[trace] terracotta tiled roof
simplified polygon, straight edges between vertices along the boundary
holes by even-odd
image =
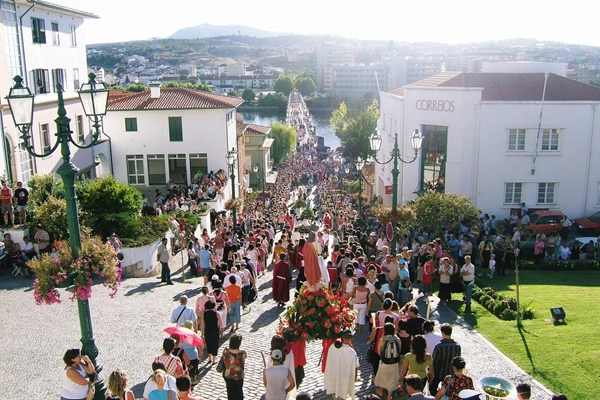
[[[157,98],[150,98],[150,90],[143,91],[129,96],[123,96],[109,100],[108,110],[114,111],[133,110],[162,110],[185,109],[210,109],[239,107],[245,100],[238,98],[215,94],[197,90],[185,88],[160,88],[160,96]]]
[[[540,101],[543,96],[545,73],[463,73],[438,85],[444,87],[483,87],[482,101]],[[547,80],[545,97],[545,101],[600,101],[600,87],[598,87],[580,82],[558,75],[550,73]]]
[[[432,87],[437,86],[441,86],[445,82],[461,74],[460,72],[443,72],[428,77],[412,83],[409,85],[428,86]]]
[[[269,126],[258,125],[252,124],[248,124],[245,133],[250,135],[254,134],[259,135],[267,135],[271,132],[271,127]]]
[[[441,73],[416,82],[409,86],[474,88],[478,87],[483,88],[482,101],[542,101],[545,77],[545,73]],[[545,101],[600,101],[600,87],[589,85],[558,75],[549,73],[546,86]],[[396,95],[403,96],[403,88],[398,88],[387,92]]]

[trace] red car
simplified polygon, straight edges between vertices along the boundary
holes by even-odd
[[[547,210],[540,210],[529,214],[530,220],[528,227],[523,230],[522,234],[525,239],[529,239],[531,236],[541,232],[547,235],[560,232],[563,227],[563,223],[566,217],[566,215],[559,211]]]
[[[580,218],[574,220],[574,225],[579,231],[589,235],[593,235],[600,234],[600,211],[599,211],[588,217],[584,217]]]

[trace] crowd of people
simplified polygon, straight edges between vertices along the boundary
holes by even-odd
[[[306,281],[309,271],[305,271],[306,249],[314,249],[318,258],[322,279],[327,288],[348,299],[356,314],[354,329],[345,329],[323,352],[323,388],[335,398],[355,397],[355,381],[366,372],[376,392],[368,398],[389,399],[404,391],[414,399],[440,399],[479,398],[459,344],[452,338],[453,326],[421,317],[416,301],[433,295],[432,280],[439,279],[439,296],[441,307],[456,293],[464,299],[466,312],[470,312],[471,292],[476,276],[475,265],[490,278],[504,274],[514,261],[513,239],[483,228],[481,236],[464,220],[459,232],[428,233],[411,231],[392,244],[386,237],[384,226],[366,212],[358,215],[352,195],[340,189],[340,171],[346,166],[334,156],[319,157],[311,145],[302,145],[280,167],[276,184],[269,189],[268,204],[260,199],[247,202],[235,221],[225,211],[211,214],[214,230],[186,240],[187,263],[193,275],[204,279],[193,308],[185,295],[171,314],[170,321],[190,334],[174,334],[163,340],[163,352],[152,360],[152,376],[144,386],[144,399],[194,400],[193,386],[201,383],[199,365],[206,351],[206,366],[222,373],[229,400],[243,400],[246,353],[239,330],[243,311],[255,299],[259,280],[272,268],[272,298],[281,308],[291,300],[290,289],[294,280],[299,290]],[[262,374],[266,400],[284,400],[291,396],[301,400],[310,399],[310,393],[297,392],[303,380],[307,349],[300,341],[290,342],[275,334]],[[75,348],[65,354],[65,375],[62,399],[84,399],[95,376],[92,363]],[[114,399],[133,400],[126,373],[116,369],[108,378],[109,393]],[[168,249],[165,238],[157,256],[163,270],[162,281],[171,284]],[[307,222],[293,209],[299,199],[310,206],[317,214]],[[359,371],[358,355],[368,358],[372,371]],[[519,399],[529,399],[529,386],[522,384],[517,386]],[[177,207],[183,194],[171,193],[172,198],[160,202]],[[357,341],[367,342],[367,354],[356,354]],[[229,343],[219,355],[219,345],[228,335]],[[202,339],[190,345],[189,337]]]

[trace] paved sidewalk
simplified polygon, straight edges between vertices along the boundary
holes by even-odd
[[[37,398],[42,399],[56,399],[60,395],[63,370],[62,356],[67,348],[80,347],[80,334],[76,301],[71,303],[66,292],[62,292],[63,304],[48,306],[37,306],[33,298],[32,280],[12,277],[7,270],[0,277],[0,310],[4,318],[0,331],[0,357],[3,361],[3,367],[0,371],[0,385],[3,389],[2,398],[11,399]],[[126,370],[136,398],[141,398],[143,387],[150,374],[152,359],[161,353],[162,340],[166,335],[161,331],[169,325],[169,317],[182,294],[188,295],[193,306],[202,278],[188,279],[187,283],[181,283],[181,257],[178,253],[171,262],[175,285],[169,286],[159,283],[159,278],[128,279],[124,281],[116,297],[110,300],[107,290],[101,285],[94,286],[90,304],[96,342],[100,351],[99,362],[104,366],[103,375],[105,379],[112,370],[119,368]],[[248,356],[244,386],[246,399],[259,399],[263,393],[261,351],[268,352],[272,335],[276,332],[279,320],[285,312],[270,299],[271,275],[269,270],[257,283],[260,289],[257,300],[243,316],[239,331],[243,335],[242,348],[248,352]],[[455,327],[453,336],[460,343],[469,366],[469,372],[475,381],[484,376],[500,376],[513,382],[532,381],[529,377],[447,307],[436,308],[434,303],[431,316],[439,321],[452,323]],[[316,399],[325,399],[319,363],[321,352],[321,342],[311,342],[307,347],[306,377],[300,388],[313,394]],[[201,381],[193,393],[207,400],[226,399],[225,383],[213,367],[206,364],[206,355],[201,363]],[[370,386],[371,368],[366,359],[366,347],[367,333],[356,334],[354,341],[361,363],[360,379],[357,383],[357,394],[362,395],[374,392]],[[549,399],[549,393],[536,382],[532,382],[534,399]],[[419,299],[417,303],[425,315],[426,303]],[[220,348],[227,345],[227,337]]]

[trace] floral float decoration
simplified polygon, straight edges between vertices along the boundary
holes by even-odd
[[[230,211],[234,210],[239,211],[242,209],[242,205],[243,205],[242,201],[239,197],[234,199],[229,199],[225,202],[224,207],[224,209]]]
[[[60,293],[58,288],[67,286],[71,293],[70,300],[86,300],[90,298],[92,293],[93,277],[97,275],[104,280],[103,285],[109,288],[111,297],[115,297],[121,282],[121,276],[122,270],[119,265],[117,254],[113,246],[102,242],[97,236],[83,241],[78,258],[74,259],[69,244],[65,242],[55,242],[58,252],[55,258],[48,254],[44,254],[41,258],[29,261],[29,265],[33,270],[36,276],[34,283],[34,298],[37,305],[61,303]]]
[[[333,339],[338,338],[344,329],[352,327],[355,317],[346,298],[338,295],[327,289],[322,281],[314,288],[310,288],[305,284],[301,289],[294,303],[288,308],[283,321],[280,321],[278,333],[288,341],[292,342],[300,340],[308,341]]]

